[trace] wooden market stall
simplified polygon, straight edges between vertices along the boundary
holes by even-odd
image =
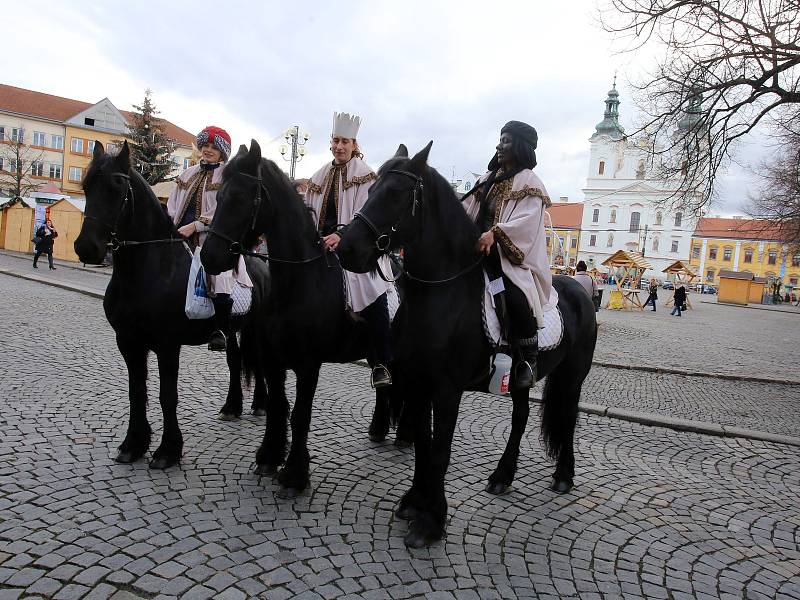
[[[692,270],[689,265],[679,260],[665,268],[662,272],[673,277],[672,283],[675,289],[683,285],[686,292],[686,299],[685,306],[688,308],[693,308],[689,296],[692,282],[697,278],[697,273]],[[664,304],[664,306],[670,306],[675,302],[671,296]]]
[[[636,307],[641,311],[643,307],[639,293],[642,274],[652,266],[641,254],[631,251],[619,250],[601,264],[616,271],[614,275],[616,289],[612,290],[606,308],[628,310]]]
[[[81,262],[74,250],[74,243],[80,232],[84,220],[83,210],[85,203],[77,200],[62,199],[49,206],[49,217],[59,234],[54,243],[53,250],[53,258],[76,262]]]
[[[719,271],[718,302],[736,304],[747,305],[750,292],[750,285],[753,278],[753,274],[749,272],[739,272],[723,269]]]
[[[755,277],[755,275],[750,283],[748,299],[748,303],[763,304],[765,288],[767,283],[767,279],[763,277]]]
[[[19,199],[13,199],[2,207],[2,223],[0,227],[0,247],[8,250],[22,252],[31,252],[33,248],[32,239],[34,235],[35,210]]]

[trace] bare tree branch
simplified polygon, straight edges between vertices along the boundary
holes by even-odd
[[[42,159],[44,155],[43,151],[29,147],[25,142],[25,131],[21,124],[16,129],[17,133],[9,138],[6,132],[6,139],[0,142],[0,159],[2,159],[2,170],[0,170],[0,190],[5,190],[11,197],[26,197],[40,188],[42,183],[33,179],[35,169],[43,169],[44,167]]]

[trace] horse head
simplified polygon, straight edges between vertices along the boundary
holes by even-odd
[[[247,249],[245,237],[249,237],[252,231],[260,232],[261,204],[264,200],[261,176],[261,148],[255,140],[251,140],[251,148],[241,145],[236,156],[225,165],[222,185],[217,194],[217,206],[208,236],[203,245],[201,252],[202,263],[209,274],[217,274],[234,268],[240,252]]]
[[[413,157],[409,158],[407,148],[402,143],[398,148],[397,153],[378,170],[378,178],[369,191],[368,200],[345,230],[337,249],[342,266],[347,270],[362,273],[374,270],[381,255],[398,248],[417,236],[419,228],[415,226],[415,218],[421,217],[424,198],[424,183],[429,169],[427,161],[433,142],[432,141]]]
[[[116,231],[129,196],[130,182],[130,151],[127,141],[123,143],[121,150],[115,156],[107,153],[100,141],[94,143],[93,157],[82,183],[86,198],[84,218],[80,233],[74,244],[75,251],[82,262],[90,264],[99,264],[103,262],[108,247]]]

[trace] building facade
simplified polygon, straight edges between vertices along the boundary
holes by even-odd
[[[677,260],[687,260],[690,252],[692,233],[695,229],[696,221],[680,209],[669,210],[662,207],[676,190],[663,182],[648,178],[652,156],[647,140],[633,140],[627,136],[619,121],[619,94],[614,85],[606,98],[604,117],[589,140],[590,152],[586,186],[583,190],[585,197],[578,257],[586,261],[589,268],[596,267],[618,250],[641,252],[652,266],[644,277],[663,277],[662,270]]]
[[[551,269],[555,271],[562,271],[566,268],[574,268],[578,259],[578,250],[581,238],[581,227],[584,207],[583,203],[555,202],[546,210],[545,224],[547,248]]]
[[[26,156],[25,165],[30,182],[42,181],[42,187],[56,185],[63,194],[82,199],[83,193],[80,183],[91,158],[95,139],[107,146],[127,136],[127,125],[133,113],[118,110],[107,97],[94,104],[0,84],[0,156],[4,159],[0,165],[0,174],[7,175],[15,165],[8,164],[8,148],[15,141],[22,139]],[[177,145],[171,159],[174,165],[173,173],[176,174],[188,167],[191,160],[194,135],[162,118],[162,125],[167,136]]]
[[[779,280],[783,283],[797,287],[800,282],[800,253],[792,253],[790,245],[785,243],[779,229],[768,221],[739,218],[700,218],[692,238],[691,254],[689,263],[705,283],[719,284],[719,273],[721,269],[751,273],[757,277],[764,277],[771,281]]]

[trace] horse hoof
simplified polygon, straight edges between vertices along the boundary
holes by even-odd
[[[553,491],[560,494],[564,494],[570,492],[573,486],[572,482],[563,480],[554,480],[554,481],[550,488]]]
[[[254,470],[254,473],[261,476],[270,476],[275,474],[278,469],[278,465],[262,464],[257,464]]]
[[[404,541],[407,548],[418,549],[426,548],[433,544],[438,539],[418,531],[412,530],[405,536]]]
[[[413,441],[408,440],[400,438],[396,438],[394,443],[395,447],[400,448],[409,448],[413,446]]]
[[[149,464],[150,469],[160,470],[164,470],[179,463],[176,459],[171,459],[164,457],[156,457],[151,460]]]
[[[368,436],[370,441],[375,442],[382,442],[386,439],[386,434],[377,433],[369,432]]]
[[[395,514],[398,519],[405,520],[413,520],[420,513],[417,509],[412,506],[404,506],[406,507],[401,507],[396,510]]]
[[[287,499],[295,499],[302,493],[302,489],[291,487],[282,487],[277,491],[276,495],[282,498]]]
[[[485,491],[491,494],[496,495],[502,495],[506,493],[510,490],[510,485],[505,484],[501,482],[488,482],[485,488]]]
[[[120,451],[115,458],[115,462],[122,464],[130,464],[136,461],[138,457],[134,456],[133,452],[125,451]]]
[[[252,412],[253,416],[259,417],[263,417],[266,416],[266,410],[261,408],[257,408],[259,409],[254,409]]]
[[[233,421],[237,420],[241,417],[240,416],[232,413],[227,413],[222,411],[217,416],[218,420],[223,421]]]

